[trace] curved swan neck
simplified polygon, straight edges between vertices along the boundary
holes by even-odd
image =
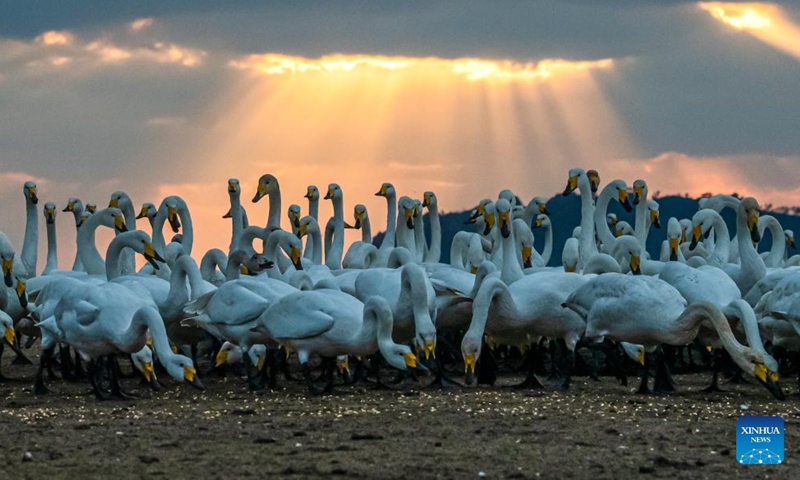
[[[371,244],[372,242],[371,226],[369,216],[365,215],[361,225],[362,235],[362,242]]]
[[[343,197],[337,196],[332,199],[334,214],[332,218],[333,234],[332,241],[326,252],[325,265],[332,270],[336,270],[341,269],[341,264],[344,247],[344,220]]]
[[[764,231],[768,229],[771,235],[771,246],[769,252],[764,260],[767,267],[780,267],[785,256],[786,248],[786,238],[779,222],[772,215],[760,215],[758,227],[763,238]]]
[[[636,206],[635,215],[634,232],[634,236],[643,248],[646,248],[646,242],[650,227],[647,202],[647,194],[645,190],[645,193]]]
[[[741,299],[734,299],[725,309],[725,313],[731,313],[734,317],[738,318],[744,328],[748,346],[763,356],[768,357],[770,356],[764,348],[762,339],[759,330],[758,322],[752,307],[745,301]]]
[[[433,328],[433,324],[428,307],[428,291],[425,279],[426,275],[425,271],[417,264],[411,263],[404,266],[401,272],[401,288],[396,309],[400,317],[411,309],[414,319],[416,332],[420,332]]]
[[[515,244],[515,240],[512,227],[510,234],[504,238],[500,236],[502,240],[502,247],[503,253],[501,278],[507,285],[511,285],[514,282],[524,277],[524,274],[521,267],[520,261],[517,257],[517,250]]]
[[[516,311],[516,304],[505,283],[499,278],[495,277],[487,278],[483,281],[473,302],[473,313],[470,325],[464,337],[474,339],[479,345],[483,336],[490,311],[490,308],[494,305],[505,312],[512,313]]]
[[[206,279],[212,279],[215,271],[218,267],[224,274],[227,272],[226,268],[228,264],[228,258],[223,251],[217,248],[213,248],[205,253],[201,260],[200,267],[201,276]],[[230,280],[226,273],[226,279]]]
[[[95,238],[95,232],[101,223],[101,216],[97,213],[90,216],[79,229],[78,234],[77,248],[79,257],[83,266],[84,271],[91,275],[101,275],[105,274],[105,263],[96,247]]]
[[[742,366],[742,356],[747,348],[738,342],[732,332],[729,323],[726,318],[719,309],[708,303],[698,303],[688,306],[677,320],[678,323],[687,326],[686,330],[696,332],[700,325],[705,320],[709,320],[714,327],[725,349],[731,356],[736,363]],[[742,368],[747,371],[747,366]]]
[[[26,224],[23,245],[20,255],[20,259],[26,270],[26,276],[31,277],[35,276],[37,271],[38,251],[38,218],[36,205],[26,199]]]
[[[431,240],[429,249],[425,257],[425,261],[431,263],[439,263],[441,255],[441,246],[442,238],[441,225],[438,210],[438,206],[437,202],[432,204],[428,205],[428,217],[430,224]]]
[[[616,192],[620,185],[620,181],[613,181],[605,186],[598,197],[595,205],[593,214],[594,222],[594,227],[603,246],[603,251],[608,252],[614,247],[615,238],[608,226],[606,219],[607,209],[614,193]],[[582,236],[583,234],[583,223],[582,226]],[[580,194],[583,195],[583,189]]]
[[[545,265],[549,264],[553,249],[553,233],[552,224],[548,223],[545,227],[545,242],[543,251],[541,255]]]
[[[381,250],[395,248],[397,205],[396,195],[393,191],[386,194],[387,208],[387,228],[380,247]]]

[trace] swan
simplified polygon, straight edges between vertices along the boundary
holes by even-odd
[[[526,225],[531,225],[536,217],[541,214],[550,216],[550,213],[546,206],[547,200],[543,197],[535,196],[528,204],[519,216],[526,222]],[[517,213],[515,210],[515,218],[517,218]]]
[[[635,208],[635,220],[634,235],[643,247],[646,248],[647,239],[651,224],[657,228],[660,228],[659,213],[659,204],[653,200],[648,200],[648,188],[647,184],[644,180],[638,179],[633,183],[633,194],[634,192],[633,204]]]
[[[596,192],[599,181],[599,176],[594,176],[590,179],[586,172],[582,169],[576,168],[569,171],[569,176],[567,185],[562,195],[567,196],[576,189],[579,189],[581,201],[581,215],[579,247],[579,256],[578,269],[583,270],[585,264],[593,254],[599,253],[595,241],[595,216],[594,218],[595,206],[593,200],[593,193]]]
[[[631,211],[632,207],[628,198],[627,185],[624,181],[618,179],[611,182],[604,187],[597,198],[594,210],[594,227],[600,240],[602,253],[610,254],[614,251],[616,238],[609,228],[606,219],[606,214],[610,200],[615,197],[628,213]],[[581,225],[582,229],[582,235],[586,235],[583,232],[583,225]],[[619,222],[616,227],[619,228]],[[645,208],[644,204],[641,208]]]
[[[421,211],[421,201],[417,199],[413,199],[414,207],[414,212],[413,216],[414,220],[414,237],[415,251],[414,249],[415,261],[418,263],[423,263],[424,259],[427,254],[428,247],[426,243],[424,221]]]
[[[76,227],[76,236],[82,224],[82,215],[84,208],[80,199],[71,196],[68,200],[67,206],[61,212],[69,212],[73,213]],[[75,258],[71,270],[76,271],[82,271],[83,269],[77,250],[76,249]]]
[[[485,250],[492,248],[484,238],[477,233],[462,231],[457,231],[451,243],[450,256],[450,266],[475,273],[478,267],[485,258]]]
[[[585,323],[578,315],[560,307],[568,295],[586,281],[586,277],[561,272],[543,271],[526,276],[509,285],[496,276],[490,276],[483,280],[472,303],[472,318],[469,328],[463,338],[461,347],[468,384],[472,382],[476,363],[481,354],[481,346],[484,333],[489,334],[497,343],[528,346],[528,337],[545,337],[561,339],[565,342],[571,361],[577,343],[583,335]],[[532,365],[528,376],[521,386],[531,387],[542,386],[534,376]],[[569,371],[562,387],[567,388],[570,382]]]
[[[215,368],[225,364],[232,365],[241,362],[246,356],[251,366],[257,373],[262,371],[265,363],[267,351],[267,347],[262,344],[252,345],[246,352],[238,346],[226,341],[220,348],[215,358]]]
[[[763,260],[757,252],[754,246],[760,239],[758,228],[759,206],[757,200],[751,197],[746,197],[738,204],[736,221],[738,249],[740,264],[727,264],[722,267],[728,275],[735,281],[743,296],[761,279],[766,275],[766,267]]]
[[[57,239],[55,227],[56,211],[56,205],[52,202],[45,203],[43,212],[45,217],[47,236],[47,257],[45,267],[41,275],[45,275],[58,269]]]
[[[430,224],[430,231],[431,237],[430,246],[424,257],[424,261],[430,263],[439,263],[441,255],[441,248],[442,234],[438,208],[438,200],[434,192],[430,191],[426,191],[423,195],[423,200],[422,207],[428,209],[428,220]]]
[[[395,188],[391,183],[383,183],[378,192],[374,195],[385,197],[387,202],[387,225],[384,237],[379,248],[377,266],[383,267],[387,265],[391,250],[395,247],[396,235],[397,202]]]
[[[112,192],[108,207],[118,208],[122,211],[125,221],[126,227],[130,230],[135,230],[137,215],[135,212],[133,203],[128,194],[122,191]],[[122,254],[121,263],[122,273],[127,274],[136,273],[136,268],[134,254],[131,250],[123,250]]]
[[[696,213],[692,218],[692,237],[689,248],[690,251],[695,250],[703,237],[713,229],[714,235],[714,241],[712,242],[708,239],[706,248],[700,251],[700,255],[710,264],[716,266],[721,266],[727,263],[730,255],[730,238],[728,228],[726,224],[719,213],[711,209],[702,209]]]
[[[562,253],[562,263],[565,273],[578,273],[579,253],[579,239],[572,237],[566,240]]]
[[[543,250],[540,256],[544,266],[549,264],[553,248],[553,230],[550,218],[547,214],[538,214],[536,217],[535,223],[533,228],[538,229],[540,228],[544,230],[545,240]]]
[[[240,249],[246,252],[251,256],[255,255],[255,251],[252,245],[254,238],[267,238],[263,255],[268,264],[275,264],[279,268],[270,268],[266,274],[271,278],[288,280],[293,272],[289,269],[292,265],[298,271],[303,270],[301,259],[302,242],[297,236],[282,230],[276,230],[270,233],[265,228],[250,226],[243,231],[238,244]],[[288,256],[288,261],[280,252],[282,251]]]
[[[397,202],[398,211],[397,222],[398,227],[396,233],[396,246],[405,248],[410,252],[415,259],[416,255],[416,240],[414,234],[414,219],[415,207],[413,199],[404,195]]]
[[[354,229],[361,229],[362,233],[361,241],[353,242],[346,253],[342,263],[344,269],[354,268],[359,269],[369,268],[377,261],[378,249],[372,244],[371,227],[368,212],[365,206],[361,204],[357,204],[354,208]],[[348,228],[347,223],[344,228]]]
[[[326,225],[325,264],[330,270],[338,270],[342,268],[342,260],[344,245],[344,224],[343,195],[342,191],[338,184],[330,183],[324,199],[332,201],[334,213],[327,225],[332,226],[332,239],[329,239],[327,233],[329,227]]]
[[[306,243],[306,251],[303,258],[311,262],[309,266],[322,264],[322,249],[321,234],[317,220],[313,217],[309,215],[300,219],[297,236],[302,239],[305,235],[309,237]]]
[[[383,297],[392,307],[392,313],[394,320],[393,339],[404,342],[414,338],[414,344],[426,352],[426,358],[435,351],[436,339],[436,329],[432,320],[436,318],[436,293],[424,269],[418,264],[408,263],[400,269],[382,268],[373,268],[362,271],[355,280],[355,296],[362,301],[374,296]]]
[[[264,240],[264,247],[266,247],[266,241],[270,232],[280,227],[281,203],[281,195],[279,183],[276,177],[270,174],[264,174],[259,178],[258,183],[257,190],[252,200],[253,203],[258,203],[264,196],[269,196],[269,211],[266,226],[267,236]]]
[[[797,249],[794,238],[794,234],[792,230],[786,229],[784,231],[785,239],[784,262],[788,262],[789,258],[789,249]]]
[[[3,340],[0,340],[0,358],[1,360],[5,346],[4,342],[11,346],[18,355],[22,354],[16,335],[14,328],[14,322],[10,316],[4,311],[0,309],[0,326],[3,330]],[[0,381],[5,380],[5,378],[0,371]]]
[[[93,214],[96,213],[97,209],[97,205],[95,203],[91,202],[87,202],[86,206],[85,207],[85,211],[89,213],[89,214]]]
[[[599,342],[606,338],[617,341],[643,345],[648,350],[663,344],[678,346],[686,345],[693,341],[704,321],[711,322],[725,348],[742,370],[753,375],[779,399],[784,397],[777,382],[778,376],[765,365],[764,358],[752,348],[741,345],[732,334],[728,321],[718,308],[708,303],[698,303],[687,306],[687,302],[675,288],[666,282],[655,277],[626,275],[611,273],[594,277],[570,294],[563,306],[577,313],[586,320],[586,338]],[[647,375],[644,375],[640,391],[647,391]]]
[[[228,251],[229,256],[236,248],[236,242],[243,229],[247,227],[246,212],[244,208],[241,204],[241,187],[238,178],[228,178],[228,191],[230,202],[230,209],[228,213],[223,216],[223,218],[232,218],[232,227],[231,240]]]
[[[37,188],[36,184],[32,181],[26,181],[23,187],[23,193],[25,198],[26,208],[26,224],[22,248],[19,256],[14,266],[14,274],[24,279],[28,279],[36,276],[37,272],[38,244],[38,215],[36,209],[38,203]]]
[[[157,212],[157,209],[153,203],[149,202],[143,203],[139,213],[136,217],[136,220],[146,218],[152,230]]]
[[[388,363],[394,367],[403,370],[417,367],[416,358],[409,347],[392,342],[392,310],[388,302],[380,297],[369,298],[364,303],[343,292],[336,290],[324,289],[291,294],[279,299],[264,312],[259,319],[257,329],[265,333],[275,340],[296,350],[310,391],[316,394],[308,362],[313,353],[327,358],[346,354],[367,356],[379,351]],[[329,375],[325,391],[330,392],[332,388],[332,377]]]
[[[299,221],[301,217],[301,209],[299,205],[295,204],[291,204],[287,211],[287,215],[289,219],[290,224],[292,233],[296,235],[297,233],[297,229],[299,225]]]
[[[162,252],[166,252],[166,243],[164,238],[163,229],[165,223],[169,222],[171,228],[174,234],[181,231],[182,235],[180,244],[185,254],[191,255],[193,244],[193,225],[191,216],[187,204],[181,197],[172,195],[165,198],[160,205],[153,223],[153,232],[152,239],[156,249]],[[168,269],[162,269],[159,274],[168,277]]]
[[[779,268],[783,266],[784,258],[786,253],[787,245],[786,236],[783,229],[777,219],[770,215],[760,215],[758,222],[758,229],[759,235],[763,238],[764,231],[768,229],[771,235],[771,246],[769,252],[762,253],[761,255],[767,268]]]

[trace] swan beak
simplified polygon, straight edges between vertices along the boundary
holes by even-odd
[[[232,216],[232,210],[230,209],[221,217],[224,219],[231,218]],[[139,218],[138,216],[137,218]]]
[[[2,269],[5,283],[7,287],[12,287],[13,283],[11,276],[12,271],[13,267],[13,259],[8,259],[2,258]]]
[[[630,264],[631,272],[635,275],[640,275],[641,273],[640,268],[640,264],[641,260],[639,256],[631,254],[630,257]]]
[[[75,203],[76,202],[68,202],[67,206],[61,211],[64,212],[70,212],[74,211]]]
[[[497,343],[495,339],[491,336],[487,334],[486,334],[484,338],[487,345],[491,351],[494,351],[497,347]]]
[[[776,399],[780,400],[784,400],[785,396],[779,384],[779,375],[775,372],[772,371],[762,363],[756,363],[754,371],[754,374],[759,381],[771,392]]]
[[[301,238],[307,235],[307,224],[303,224],[298,226],[297,234],[296,234],[298,238]]]
[[[264,197],[267,193],[267,188],[266,184],[260,182],[257,188],[257,191],[252,200],[253,203],[256,203]]]
[[[349,375],[350,374],[349,363],[348,359],[345,355],[345,357],[341,359],[337,358],[336,362],[336,366],[339,373],[343,375],[346,371]]]
[[[264,355],[260,355],[259,354],[258,359],[256,366],[257,372],[261,372],[263,369],[265,364],[265,360],[266,356]]]
[[[631,212],[633,209],[629,200],[627,190],[623,189],[618,189],[618,195],[619,203],[622,205],[626,212]]]
[[[177,214],[177,207],[168,207],[168,213],[167,217],[171,227],[174,233],[178,233],[181,227],[181,223]]]
[[[466,379],[465,377],[465,382],[467,385],[471,385],[474,379],[476,362],[476,354],[468,354],[464,356],[464,368]]]
[[[299,222],[300,216],[298,212],[294,211],[290,213],[290,221],[295,228],[299,227]]]
[[[97,208],[95,204],[88,204],[86,205],[86,209],[90,214],[94,214],[96,212],[96,208]]]
[[[474,275],[477,274],[478,270],[478,267],[471,265],[470,268],[470,273]]]
[[[334,192],[335,194],[334,188],[330,187],[329,188],[324,198],[325,199],[332,199],[334,196]]]
[[[541,228],[543,223],[543,219],[539,218],[537,218],[535,222],[535,228]]]
[[[550,215],[550,213],[546,207],[546,204],[542,203],[539,203],[538,205],[540,214]]]
[[[748,227],[750,231],[751,239],[755,245],[761,240],[761,236],[758,230],[758,218],[759,216],[757,211],[751,211],[748,215]]]
[[[152,265],[154,269],[158,270],[160,267],[156,264],[156,260],[160,262],[165,263],[164,258],[159,255],[156,251],[153,244],[150,242],[144,242],[144,252],[143,254],[146,260]]]
[[[143,218],[147,217],[147,216],[149,212],[149,208],[145,206],[143,206],[140,211],[140,213],[134,218],[139,219]]]
[[[34,205],[39,203],[38,202],[37,191],[37,187],[33,186],[27,188],[27,193],[30,200]]]
[[[495,217],[494,213],[486,213],[488,214],[484,214],[485,224],[485,228],[483,234],[484,236],[489,235],[494,227],[495,223]]]
[[[26,293],[26,288],[27,284],[24,280],[17,278],[16,288],[16,292],[21,308],[27,308],[28,304],[28,301]]]
[[[115,229],[119,232],[126,232],[127,228],[125,224],[125,220],[123,216],[121,215],[116,215],[114,219]]]
[[[692,228],[692,239],[690,243],[689,249],[693,251],[696,248],[702,234],[701,227],[702,226],[698,225]]]
[[[564,269],[566,273],[576,273],[577,271],[577,264],[575,265],[564,265]]]
[[[148,383],[152,383],[155,379],[154,368],[152,362],[147,362],[142,364],[142,372],[144,376]]]
[[[643,366],[645,366],[645,353],[644,349],[642,349],[639,351],[638,358],[638,362]]]
[[[229,181],[228,184],[228,192],[232,194],[236,193],[238,190],[238,183],[236,182]]]
[[[363,221],[363,216],[364,216],[362,212],[355,212],[354,216],[355,220],[355,223],[354,228],[356,229],[360,229]]]
[[[183,368],[184,372],[184,379],[192,386],[201,390],[204,390],[204,385],[200,382],[199,377],[197,377],[195,368],[185,364]]]
[[[678,261],[678,256],[679,238],[669,238],[669,253],[670,251],[669,257],[670,261]]]
[[[290,257],[293,264],[295,268],[299,271],[303,269],[301,261],[301,254],[300,250],[296,247],[292,245],[290,252]]]
[[[528,246],[522,246],[522,252],[523,268],[532,268],[532,247]]]
[[[388,192],[388,189],[386,185],[382,185],[380,189],[376,194],[375,192],[375,196],[383,196],[383,197],[387,196]]]
[[[590,170],[586,172],[586,173],[589,180],[592,194],[596,194],[599,188],[600,180],[599,173],[595,170]]]
[[[417,368],[417,359],[415,355],[410,352],[403,355],[406,367],[411,368]]]
[[[578,176],[570,176],[566,187],[562,194],[562,196],[567,196],[577,188],[578,184]]]
[[[53,208],[47,208],[45,209],[45,213],[46,223],[49,224],[54,224],[55,222],[55,209]]]
[[[112,198],[109,202],[108,207],[111,208],[118,208],[119,201],[115,198]]]
[[[658,210],[652,210],[650,213],[650,218],[651,222],[655,228],[661,228],[659,212]]]
[[[638,205],[640,202],[644,194],[643,187],[639,186],[634,186],[633,189],[634,194],[633,205]]]
[[[16,341],[16,337],[15,332],[12,326],[6,326],[4,332],[4,338],[7,343],[11,346],[13,346],[14,345]]]
[[[308,189],[307,187],[307,192],[305,196],[304,194],[304,198],[308,198],[309,199],[313,198],[315,190],[314,188],[309,187]]]
[[[433,341],[425,341],[424,343],[424,347],[425,359],[427,360],[431,358],[435,359],[436,358],[435,347],[435,342]]]
[[[432,199],[431,195],[426,193],[423,197],[422,207],[428,207],[431,203]]]
[[[614,236],[617,237],[617,238],[622,236],[623,232],[624,231],[620,228],[621,229],[615,229],[614,232]]]
[[[409,209],[404,207],[404,216],[407,228],[411,230],[415,229],[414,228],[414,223],[413,219],[414,211],[416,209]]]
[[[225,349],[220,349],[215,358],[215,367],[218,367],[226,363],[228,358],[228,351]]]
[[[509,212],[498,212],[499,220],[499,225],[501,234],[503,238],[508,238],[510,234],[510,229]]]
[[[486,215],[485,214],[485,209],[484,205],[480,204],[471,212],[471,214],[469,218],[465,223],[474,223],[476,219],[480,216]]]
[[[788,244],[790,248],[795,249],[797,248],[795,244],[794,237],[792,236],[788,236],[787,239],[787,244]]]

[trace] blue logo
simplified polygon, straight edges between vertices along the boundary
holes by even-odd
[[[746,416],[738,418],[736,426],[737,434],[736,459],[741,464],[781,464],[784,460],[784,422],[782,418],[775,416]]]

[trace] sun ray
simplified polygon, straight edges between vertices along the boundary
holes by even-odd
[[[767,3],[699,2],[698,7],[706,11],[716,19],[731,27],[746,33],[779,50],[795,58],[800,60],[800,28],[789,19],[779,6]]]

